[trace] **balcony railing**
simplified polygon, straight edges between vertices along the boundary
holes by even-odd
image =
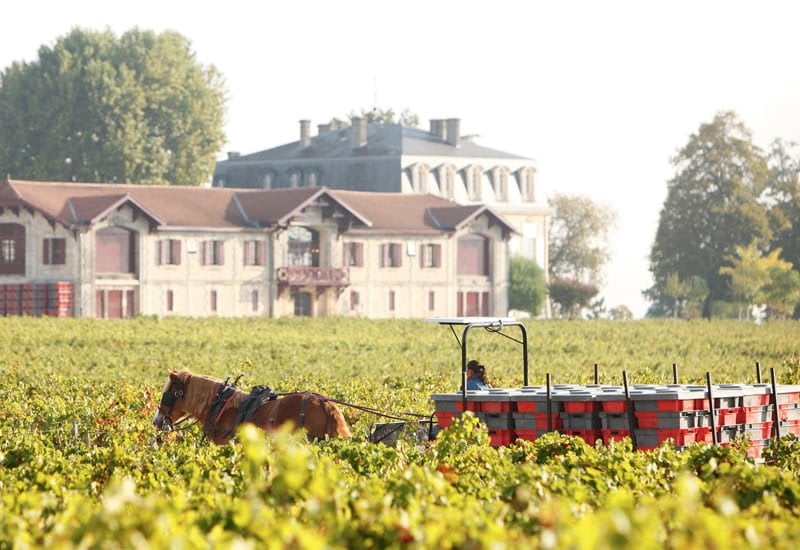
[[[282,267],[277,269],[277,279],[280,284],[291,286],[343,287],[349,285],[349,270],[345,268],[323,267],[297,266]]]

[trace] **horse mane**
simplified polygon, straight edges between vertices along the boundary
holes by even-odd
[[[199,412],[202,411],[206,412],[213,402],[216,397],[219,387],[223,380],[204,374],[196,374],[186,370],[172,371],[170,374],[177,376],[192,391],[187,391],[184,397],[186,404],[186,409]],[[231,399],[230,407],[238,407],[247,395],[246,393],[237,390]]]

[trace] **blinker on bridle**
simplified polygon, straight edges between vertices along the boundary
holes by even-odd
[[[170,383],[170,386],[163,393],[159,408],[164,416],[164,424],[172,428],[174,424],[172,420],[171,415],[177,400],[184,395],[183,382],[179,380],[177,380]],[[167,407],[166,411],[163,409]]]

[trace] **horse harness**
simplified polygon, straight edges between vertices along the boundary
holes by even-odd
[[[236,417],[230,429],[221,428],[217,426],[223,414],[227,409],[236,391],[235,383],[230,385],[227,380],[221,384],[207,415],[203,431],[206,437],[215,432],[222,432],[225,437],[230,436],[240,424],[247,422],[258,410],[261,406],[270,401],[276,401],[269,418],[269,426],[275,426],[278,410],[281,404],[281,398],[298,392],[279,394],[267,386],[254,386],[238,407]],[[299,427],[303,429],[305,422],[305,413],[308,401],[311,396],[316,394],[304,391],[299,416]]]

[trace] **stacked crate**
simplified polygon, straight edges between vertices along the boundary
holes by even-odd
[[[754,458],[760,458],[763,448],[772,437],[791,433],[800,437],[800,385],[777,385],[775,399],[769,384],[742,385],[726,384],[712,386],[710,397],[708,385],[634,385],[628,391],[618,386],[603,386],[553,385],[549,392],[544,386],[531,386],[513,390],[501,389],[468,393],[467,409],[473,411],[487,426],[494,445],[505,445],[517,439],[534,440],[550,430],[579,437],[590,444],[600,441],[607,443],[631,437],[638,449],[652,449],[669,440],[678,448],[699,441],[727,445],[743,434],[751,441],[747,452]],[[462,393],[433,395],[440,427],[448,427],[453,417],[462,411]]]
[[[6,284],[5,286],[4,299],[4,315],[10,316],[11,315],[20,315],[20,298],[21,290],[19,284]]]
[[[47,305],[44,312],[47,315],[64,317],[73,315],[73,287],[72,283],[66,282],[56,282],[48,284],[47,297]]]

